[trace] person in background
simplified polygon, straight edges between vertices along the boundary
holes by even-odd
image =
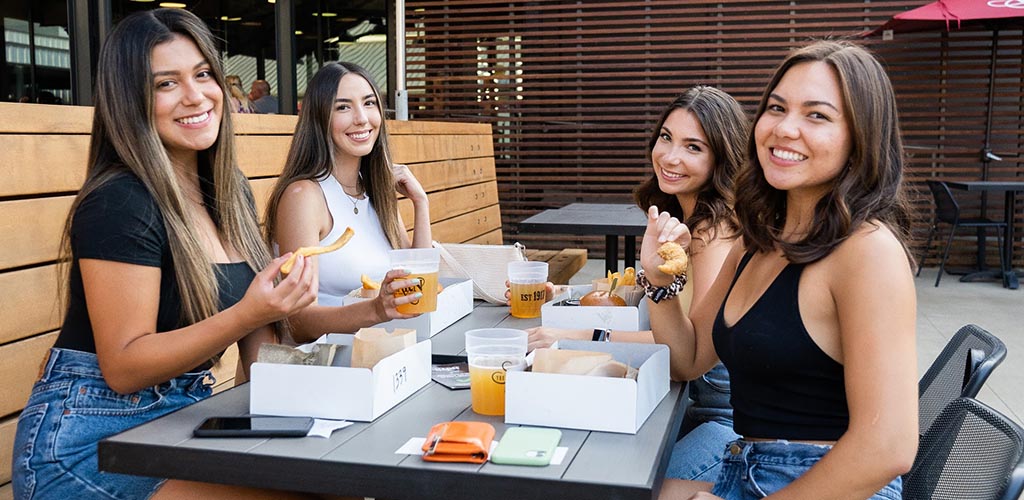
[[[850,42],[818,41],[791,52],[776,70],[759,103],[748,143],[748,160],[737,175],[735,207],[742,241],[734,246],[705,299],[686,314],[677,299],[649,303],[654,339],[670,345],[671,371],[676,378],[695,379],[721,360],[731,375],[735,431],[742,436],[724,451],[724,466],[710,494],[702,484],[666,479],[661,498],[891,499],[901,498],[901,476],[911,468],[917,445],[917,379],[915,341],[916,298],[913,280],[913,262],[905,242],[910,219],[902,178],[904,160],[894,93],[884,68],[868,51]],[[679,279],[659,272],[658,245],[667,241],[688,242],[690,229],[669,214],[651,206],[640,258],[651,286],[673,289]]]
[[[157,9],[130,14],[114,27],[99,56],[94,121],[86,180],[70,210],[61,252],[67,267],[67,305],[61,330],[17,424],[12,469],[13,496],[22,499],[292,498],[297,496],[238,487],[99,472],[96,445],[101,439],[157,418],[208,397],[214,381],[209,370],[215,357],[237,342],[241,360],[239,378],[244,379],[261,343],[277,341],[280,321],[314,301],[313,271],[300,256],[290,276],[275,283],[286,256],[272,260],[261,238],[250,184],[236,165],[230,113],[225,112],[225,87],[213,35],[198,17],[183,9]]]
[[[744,160],[744,145],[749,129],[749,119],[732,95],[713,87],[698,85],[679,96],[664,110],[648,142],[648,156],[652,166],[652,176],[634,190],[636,205],[645,210],[655,205],[693,226],[695,237],[689,248],[690,264],[687,274],[689,286],[684,289],[681,305],[685,311],[701,302],[715,279],[736,237],[738,229],[732,207],[734,196],[733,177]],[[707,482],[709,486],[717,476],[725,446],[738,437],[732,430],[732,409],[729,403],[729,376],[723,365],[718,365],[690,384],[690,403],[681,433],[685,436],[676,444],[666,473],[667,477]],[[559,339],[592,340],[593,331],[537,327],[529,330],[529,349],[547,346]],[[606,334],[609,341],[654,342],[651,331],[637,332],[615,331]]]
[[[255,111],[253,104],[249,100],[244,91],[241,79],[238,75],[227,75],[225,80],[230,96],[230,111],[240,113],[254,113]]]
[[[264,80],[259,79],[253,81],[250,88],[249,99],[253,105],[255,113],[268,114],[274,114],[278,113],[279,107],[278,100],[276,96],[271,95],[271,88],[268,82]]]
[[[319,292],[317,303],[291,317],[295,341],[309,342],[329,332],[351,332],[392,319],[412,317],[397,312],[396,306],[418,300],[418,294],[395,298],[394,290],[413,285],[414,281],[399,279],[409,273],[399,270],[391,270],[388,251],[399,248],[430,248],[432,243],[427,194],[406,165],[392,164],[380,92],[365,69],[350,63],[328,63],[310,80],[284,169],[273,190],[268,203],[265,232],[267,240],[284,252],[301,247],[332,243],[349,226],[356,234],[345,248],[318,257],[309,263],[316,275],[314,283]],[[379,294],[375,299],[341,306],[343,296],[362,285],[360,278],[364,274],[375,280],[382,280]],[[399,213],[396,190],[411,201],[414,212],[415,229],[411,242]]]

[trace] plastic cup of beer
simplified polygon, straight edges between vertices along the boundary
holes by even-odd
[[[412,248],[406,249],[390,250],[389,255],[392,269],[400,268],[409,271],[409,275],[399,280],[403,281],[414,280],[416,284],[396,290],[394,294],[396,298],[419,293],[423,294],[420,298],[409,303],[397,306],[398,312],[405,314],[416,314],[435,311],[437,307],[439,250],[432,248]]]
[[[510,303],[512,316],[519,318],[536,318],[541,316],[541,307],[545,301],[546,297],[545,285],[548,277],[548,263],[541,262],[515,261],[508,263],[507,271],[510,285]]]
[[[522,370],[526,367],[525,359],[528,342],[528,333],[522,330],[499,328],[472,329],[465,333],[466,350],[469,364],[472,407],[474,412],[484,415],[505,415],[505,384],[507,371]]]

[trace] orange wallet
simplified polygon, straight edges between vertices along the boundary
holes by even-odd
[[[483,463],[488,460],[491,444],[495,435],[495,430],[492,425],[482,422],[471,422],[453,421],[436,424],[432,427],[422,448],[423,452],[423,459],[428,461],[447,462]]]

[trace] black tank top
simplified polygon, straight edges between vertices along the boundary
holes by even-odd
[[[746,314],[731,327],[726,325],[724,317],[725,304],[739,276],[753,256],[749,253],[743,256],[725,300],[714,322],[713,341],[718,355],[730,373],[732,387],[731,402],[734,409],[734,428],[737,433],[749,437],[795,440],[838,440],[848,428],[849,414],[845,391],[843,366],[831,358],[814,343],[803,324],[798,304],[798,286],[805,264],[788,264]]]

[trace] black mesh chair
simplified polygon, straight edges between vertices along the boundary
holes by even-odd
[[[953,400],[960,397],[975,397],[987,379],[995,368],[1005,359],[1007,351],[1004,343],[992,334],[974,324],[968,324],[959,329],[928,369],[919,382],[919,434],[925,434],[941,411]]]
[[[932,240],[938,229],[939,222],[951,225],[950,231],[940,263],[935,285],[939,285],[954,237],[959,227],[989,228],[996,228],[999,242],[999,253],[1001,268],[1005,273],[1008,267],[1002,249],[1002,240],[1005,236],[1007,231],[1007,225],[1005,221],[997,221],[982,217],[972,218],[961,218],[960,207],[946,183],[941,181],[928,180],[927,184],[933,196],[935,205],[935,214],[929,229],[926,245],[917,274],[918,276],[931,247]]]
[[[1024,488],[1024,431],[1020,426],[990,407],[971,398],[959,398],[950,403],[943,411],[929,430],[921,439],[913,467],[903,478],[903,500],[1017,500]]]

